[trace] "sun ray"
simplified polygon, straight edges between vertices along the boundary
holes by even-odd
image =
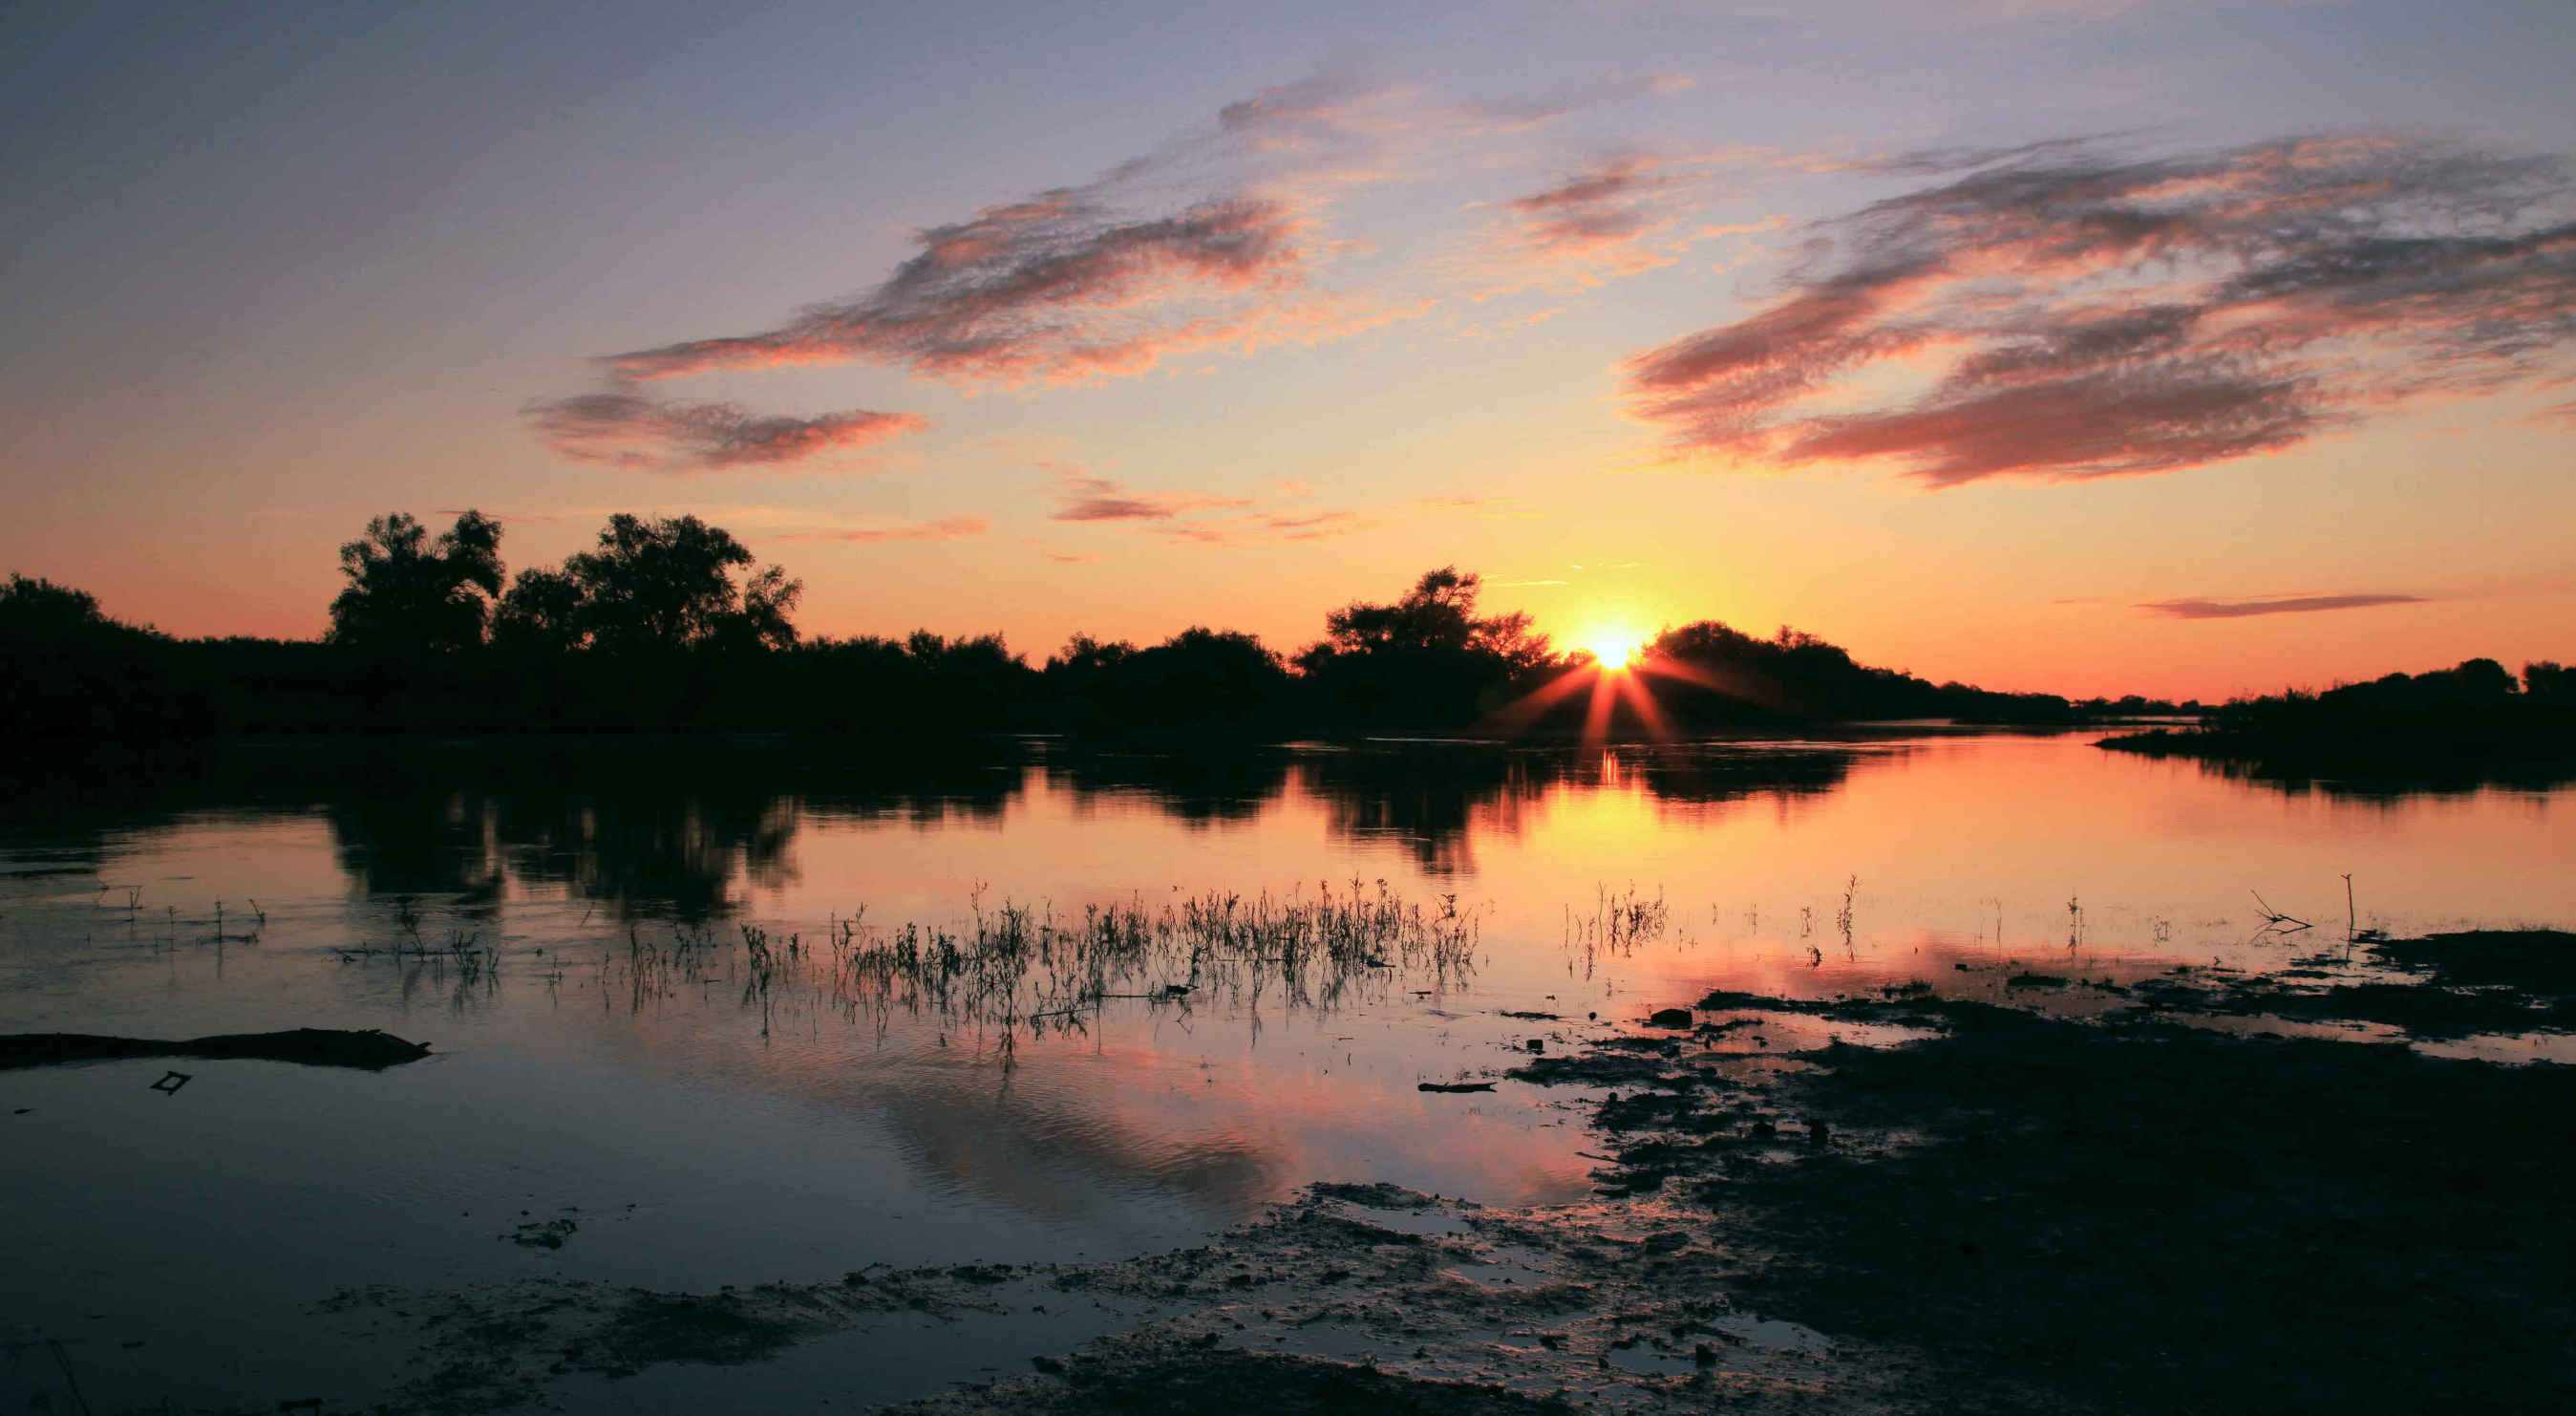
[[[1678,680],[1712,692],[1775,710],[1784,707],[1785,700],[1776,688],[1762,680],[1739,674],[1718,675],[1698,665],[1674,659],[1650,656],[1639,659],[1635,667],[1642,674]]]
[[[1598,676],[1593,666],[1582,665],[1566,671],[1542,686],[1495,710],[1477,725],[1477,732],[1504,737],[1519,737],[1529,730],[1552,708]]]
[[[1655,742],[1672,741],[1673,733],[1642,674],[1623,674],[1616,677],[1616,683],[1621,697],[1629,703],[1648,737]]]

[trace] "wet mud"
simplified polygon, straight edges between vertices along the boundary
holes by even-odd
[[[2539,931],[2367,942],[2257,976],[2196,970],[2122,982],[2051,976],[1920,982],[1864,996],[1797,1000],[1718,992],[1632,1036],[1558,1036],[1559,1052],[1495,1052],[1487,1078],[1578,1111],[1599,1138],[1593,1202],[1508,1210],[1381,1185],[1321,1185],[1203,1246],[1109,1264],[946,1266],[687,1296],[547,1280],[458,1293],[349,1292],[320,1317],[413,1345],[392,1409],[464,1413],[547,1404],[570,1376],[616,1379],[662,1364],[759,1365],[819,1336],[926,1318],[972,1342],[984,1317],[1087,1315],[1091,1337],[1050,1344],[1043,1322],[992,1350],[997,1372],[889,1407],[918,1416],[1011,1412],[2029,1411],[2503,1412],[2576,1410],[2576,1068],[2443,1058],[2409,1043],[2474,1027],[2549,1028],[2568,1015],[2570,936]],[[2268,1017],[2377,1026],[2367,1037],[2278,1036],[2210,1021]]]
[[[261,1033],[215,1035],[184,1040],[165,1040],[85,1034],[51,1033],[0,1035],[0,1070],[135,1058],[181,1058],[215,1060],[268,1060],[306,1065],[346,1067],[373,1071],[417,1060],[429,1054],[429,1044],[413,1043],[378,1030],[341,1030],[305,1028]]]

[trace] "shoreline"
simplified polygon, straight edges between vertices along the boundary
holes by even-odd
[[[1687,1027],[1554,1025],[1564,1050],[1493,1065],[1495,1081],[1559,1088],[1600,1140],[1595,1200],[1504,1209],[1379,1185],[1321,1184],[1200,1246],[1100,1265],[951,1265],[689,1296],[545,1279],[448,1295],[370,1291],[326,1304],[333,1323],[398,1312],[423,1334],[403,1397],[423,1412],[488,1412],[584,1392],[604,1409],[666,1381],[727,1381],[749,1391],[908,1323],[1008,1327],[995,1370],[884,1408],[914,1416],[1177,1410],[1253,1381],[1284,1412],[1386,1407],[1436,1413],[1925,1409],[1939,1405],[2050,1412],[2159,1406],[2396,1411],[2456,1400],[2499,1410],[2559,1409],[2576,1388],[2576,1313],[2557,1261],[2576,1249],[2565,1116],[2576,1103],[2576,1068],[2437,1058],[2402,1042],[2341,1039],[2333,1030],[2367,1022],[2427,1041],[2494,1026],[2563,1030],[2576,1022],[2576,933],[2529,929],[2358,943],[2257,974],[2184,967],[2129,985],[2029,973],[1923,981],[1868,996],[1806,1001],[1722,992],[1699,1000]]]

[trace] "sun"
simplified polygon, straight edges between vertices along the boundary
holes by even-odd
[[[1577,647],[1589,652],[1602,667],[1613,669],[1625,668],[1633,662],[1645,645],[1646,635],[1626,625],[1598,625],[1578,636]]]

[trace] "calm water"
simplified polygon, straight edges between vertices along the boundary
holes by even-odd
[[[2402,795],[2290,789],[2092,749],[2087,737],[1925,732],[1611,752],[1291,748],[1222,757],[1075,754],[1037,744],[960,756],[889,745],[863,763],[809,749],[272,750],[206,764],[85,766],[14,802],[0,844],[0,1029],[170,1036],[308,1026],[382,1029],[435,1044],[431,1059],[378,1074],[253,1062],[130,1062],[0,1073],[7,1169],[0,1214],[0,1341],[60,1340],[92,1404],[252,1401],[370,1385],[371,1354],[304,1341],[300,1314],[347,1286],[448,1287],[546,1273],[680,1288],[834,1276],[863,1264],[1110,1257],[1187,1243],[1314,1179],[1377,1179],[1508,1204],[1588,1194],[1587,1137],[1561,1093],[1421,1094],[1416,1082],[1492,1074],[1533,1036],[1564,1042],[1719,986],[1810,994],[1923,977],[1954,991],[2002,985],[1998,963],[2119,977],[2181,961],[2265,967],[2317,946],[2262,934],[2254,894],[2342,939],[2349,872],[2360,925],[2394,932],[2576,920],[2576,804],[2565,787]],[[1157,914],[1216,892],[1304,906],[1355,886],[1472,931],[1462,958],[1401,957],[1329,979],[1208,978],[1179,999],[1118,998],[1036,1026],[852,983],[842,956],[911,925],[963,933],[1011,908],[1073,929],[1092,906]],[[511,1242],[523,1224],[575,1222],[560,1249]],[[780,959],[760,987],[742,940],[749,925]],[[170,1065],[196,1075],[175,1095],[149,1089]]]

